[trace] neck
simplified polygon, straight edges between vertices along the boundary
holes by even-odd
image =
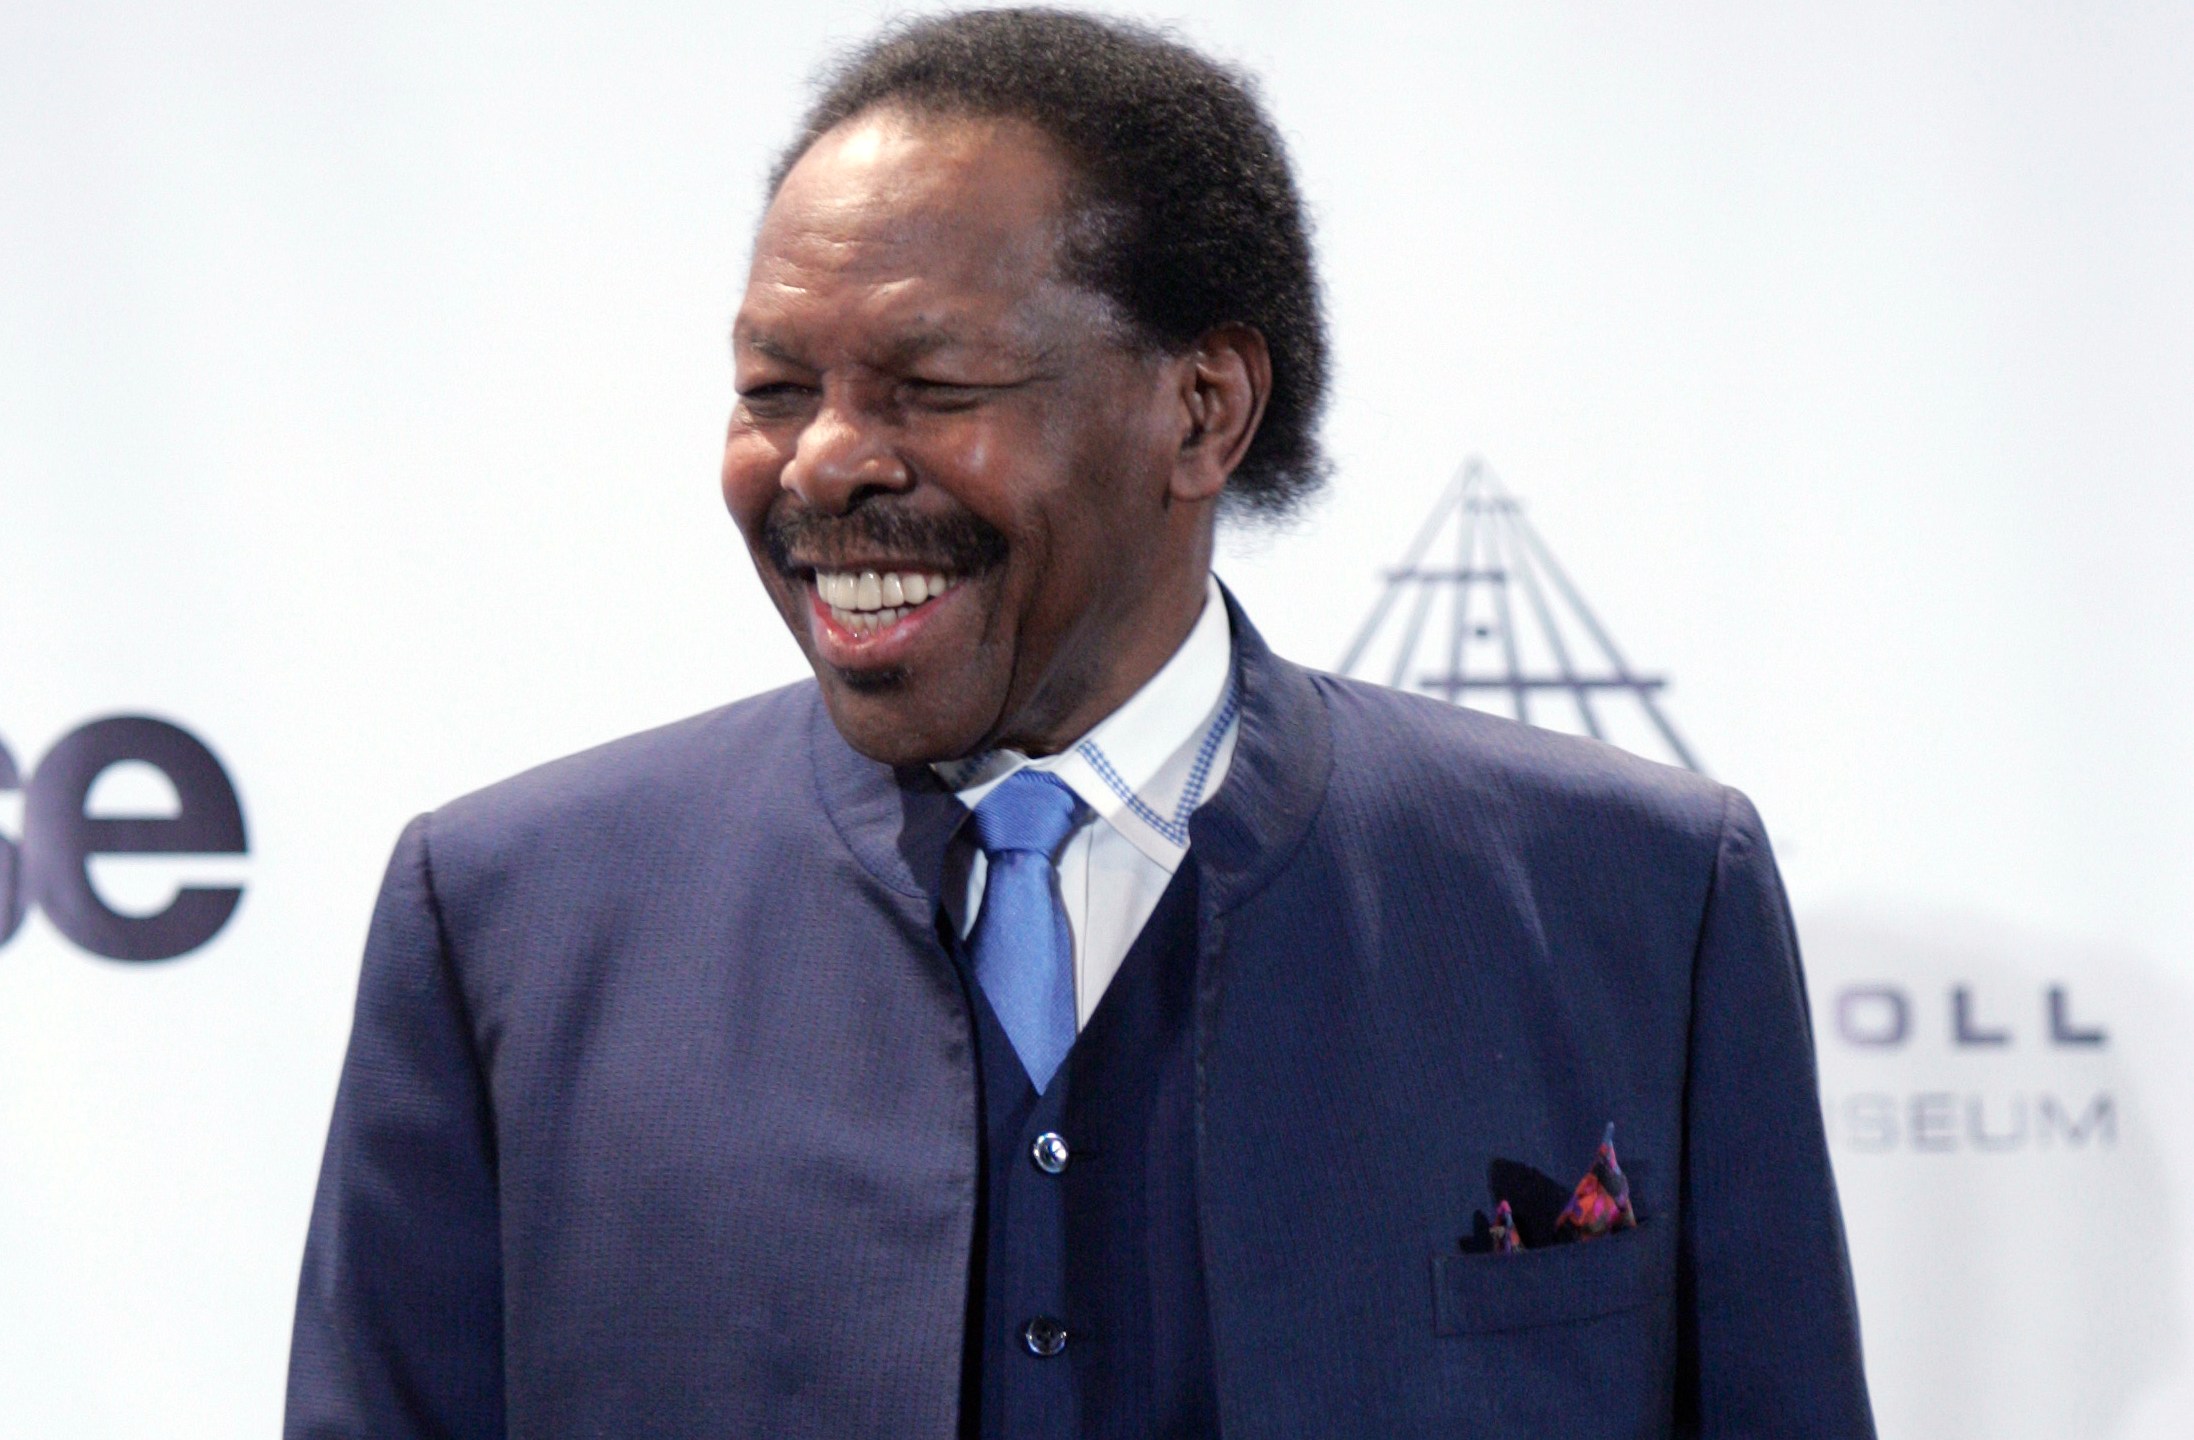
[[[999,732],[993,748],[1010,748],[1033,757],[1054,754],[1069,748],[1134,695],[1174,657],[1198,621],[1207,597],[1210,550],[1208,538],[1191,564],[1172,567],[1161,581],[1150,584],[1129,613],[1088,620],[1091,625],[1102,624],[1106,633],[1080,648],[1095,658],[1088,667],[1050,678],[1032,706],[1026,707],[1023,720]],[[1073,699],[1050,705],[1043,704],[1046,694]]]

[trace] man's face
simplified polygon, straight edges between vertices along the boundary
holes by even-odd
[[[723,491],[768,589],[813,665],[835,724],[857,750],[894,765],[951,758],[1000,744],[1042,753],[1069,744],[1152,674],[1186,633],[1202,600],[1210,509],[1169,494],[1186,426],[1179,389],[1183,363],[1131,347],[1109,303],[1055,273],[1067,171],[1046,137],[1016,120],[916,117],[884,110],[857,117],[821,138],[793,168],[765,215],[734,337],[737,392],[723,463]]]

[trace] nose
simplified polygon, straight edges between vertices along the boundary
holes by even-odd
[[[826,398],[798,437],[794,453],[781,472],[780,485],[818,513],[841,514],[853,507],[869,490],[902,491],[912,485],[911,472],[893,447],[889,427],[840,398]]]

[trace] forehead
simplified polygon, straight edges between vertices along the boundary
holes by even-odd
[[[762,220],[737,331],[741,341],[798,339],[794,332],[824,321],[860,320],[870,327],[1023,327],[1036,323],[1045,291],[1059,292],[1056,261],[1069,184],[1066,162],[1048,137],[1024,121],[985,117],[929,116],[882,110],[855,117],[822,136],[790,170]]]

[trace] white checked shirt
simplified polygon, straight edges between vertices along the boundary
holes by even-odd
[[[1074,942],[1078,1028],[1085,1026],[1188,851],[1188,817],[1221,784],[1231,760],[1238,732],[1238,697],[1233,680],[1231,629],[1216,580],[1207,580],[1207,599],[1197,623],[1176,653],[1146,684],[1070,749],[1037,759],[1004,749],[933,767],[971,810],[1002,780],[1025,767],[1049,773],[1074,791],[1088,811],[1056,859],[1060,888]],[[965,840],[949,856],[944,898],[948,916],[965,940],[980,909],[988,863],[977,845]]]

